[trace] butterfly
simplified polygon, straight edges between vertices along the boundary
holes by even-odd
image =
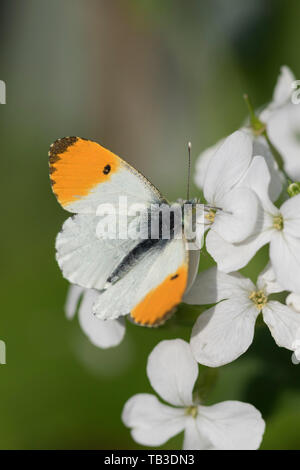
[[[184,224],[180,225],[181,237],[170,236],[167,240],[160,235],[154,239],[133,237],[115,239],[99,236],[97,229],[99,223],[98,204],[109,204],[118,211],[120,196],[127,198],[128,205],[142,203],[148,216],[151,211],[150,207],[170,206],[168,202],[154,186],[140,173],[125,161],[96,142],[77,137],[65,137],[55,141],[49,148],[49,171],[53,191],[58,201],[65,210],[75,214],[66,220],[56,240],[56,257],[64,277],[70,282],[86,288],[99,290],[99,295],[93,307],[93,313],[101,319],[111,320],[128,314],[135,323],[145,326],[156,326],[162,324],[174,311],[197,274],[200,252],[196,250],[188,251],[183,231]],[[133,218],[134,222],[142,219],[140,215]]]

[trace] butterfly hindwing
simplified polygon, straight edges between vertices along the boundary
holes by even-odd
[[[136,323],[147,326],[154,326],[164,321],[164,319],[181,301],[187,285],[188,275],[188,253],[185,248],[185,243],[183,239],[174,239],[170,240],[163,240],[159,243],[153,246],[126,275],[104,292],[100,294],[94,306],[94,312],[100,319],[110,319],[129,314]]]

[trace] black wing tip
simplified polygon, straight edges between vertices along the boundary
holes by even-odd
[[[51,165],[58,161],[60,159],[59,155],[65,152],[69,147],[77,142],[78,138],[77,136],[68,136],[70,137],[65,137],[58,139],[52,144],[51,144],[48,155],[49,155],[49,162]]]

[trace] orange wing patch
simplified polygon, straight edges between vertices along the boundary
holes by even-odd
[[[177,305],[181,302],[186,287],[188,274],[187,265],[182,265],[176,272],[169,276],[157,287],[151,290],[137,306],[132,310],[130,314],[134,321],[142,325],[153,326],[160,324],[166,315]]]
[[[51,180],[53,191],[61,205],[64,207],[70,203],[75,202],[79,198],[85,196],[98,184],[109,180],[112,174],[117,171],[120,165],[121,159],[117,156],[97,143],[92,141],[76,137],[65,137],[56,141],[51,145],[49,153],[49,160]]]

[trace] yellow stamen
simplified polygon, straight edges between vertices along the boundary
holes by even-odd
[[[216,211],[212,209],[211,208],[209,212],[205,214],[205,218],[212,224],[214,222],[215,218]]]
[[[273,226],[275,229],[280,231],[283,230],[284,226],[284,220],[282,215],[280,214],[273,217]]]
[[[267,295],[265,294],[264,290],[257,290],[259,291],[254,291],[250,293],[249,297],[250,301],[251,299],[255,305],[256,308],[260,311],[264,308],[267,303],[268,299]]]
[[[198,413],[198,410],[196,406],[190,406],[185,409],[185,414],[188,415],[193,416],[191,417],[196,418]]]

